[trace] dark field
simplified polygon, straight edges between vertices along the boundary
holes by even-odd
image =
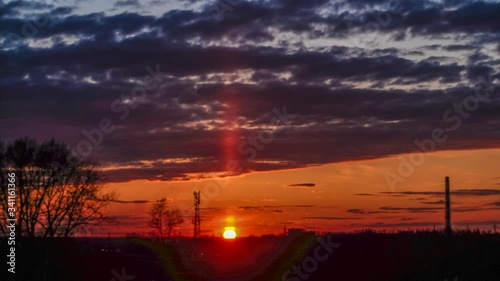
[[[355,234],[333,234],[321,236],[323,243],[317,241],[318,237],[309,234],[290,236],[247,237],[229,241],[216,238],[201,238],[197,241],[187,238],[174,240],[164,245],[148,239],[138,238],[102,239],[91,238],[18,240],[16,250],[16,274],[7,274],[6,268],[2,271],[1,280],[40,281],[108,281],[227,280],[289,280],[294,281],[301,280],[434,281],[450,280],[467,281],[500,281],[500,235],[475,232],[458,233],[449,239],[437,232],[385,234],[366,232]],[[7,249],[6,240],[1,240],[2,262],[5,266]],[[330,254],[324,246],[328,243],[339,243]]]

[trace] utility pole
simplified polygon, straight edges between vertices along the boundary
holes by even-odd
[[[451,215],[450,188],[450,181],[449,177],[445,177],[445,233],[448,237],[452,235],[451,220]]]

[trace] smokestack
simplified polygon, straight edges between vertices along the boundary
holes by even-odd
[[[446,220],[445,227],[445,234],[449,236],[452,234],[451,223],[451,218],[450,199],[450,181],[449,177],[446,177],[445,180],[445,222]]]

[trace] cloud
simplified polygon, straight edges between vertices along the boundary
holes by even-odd
[[[469,212],[474,212],[488,210],[495,209],[493,208],[472,207],[454,207],[456,208],[452,208],[452,212],[464,213]]]
[[[442,46],[442,50],[443,49],[447,51],[460,51],[473,50],[477,49],[477,46],[465,45],[449,45],[445,46]]]
[[[265,209],[265,207],[259,206],[239,206],[236,208],[244,210],[261,210]]]
[[[445,208],[423,207],[397,207],[385,206],[379,208],[380,210],[394,212],[408,212],[413,213],[430,212],[434,212],[441,211]]]
[[[312,208],[316,207],[316,205],[304,204],[299,204],[295,205],[284,205],[266,206],[263,207],[267,208],[275,208],[273,207],[280,208]]]
[[[500,195],[500,189],[460,189],[456,190],[452,190],[451,193],[452,196],[468,196],[472,197],[477,196],[495,196]],[[417,195],[444,196],[444,192],[434,191],[404,191],[400,192],[380,192],[380,194],[387,195],[407,195],[412,196]]]
[[[245,205],[247,206],[238,206],[237,209],[249,211],[259,211],[270,212],[281,213],[286,211],[282,209],[295,208],[313,208],[317,206],[315,205],[303,205],[297,204],[299,205],[273,205],[255,206],[251,206]]]
[[[349,225],[357,227],[378,228],[427,228],[437,226],[441,226],[443,222],[436,222],[420,221],[422,222],[396,223],[391,223],[377,222],[366,224],[351,224]]]
[[[311,216],[309,217],[303,217],[303,219],[314,220],[358,220],[362,218],[358,218],[340,217],[335,217],[317,216]]]
[[[495,196],[500,195],[500,189],[462,189],[464,190],[460,190],[452,191],[451,194],[461,196]]]
[[[22,1],[12,1],[0,7],[0,36],[8,39],[0,42],[0,58],[6,67],[0,69],[0,122],[4,128],[0,133],[0,139],[11,140],[26,134],[41,140],[55,138],[74,147],[87,137],[81,131],[94,132],[103,118],[110,118],[115,129],[111,134],[106,134],[91,155],[105,166],[108,182],[122,182],[141,179],[171,181],[198,179],[224,173],[229,154],[239,164],[242,173],[308,167],[327,163],[377,158],[418,151],[412,141],[426,137],[433,129],[443,126],[442,113],[475,92],[474,82],[478,76],[499,75],[492,51],[482,46],[498,45],[499,3],[488,2],[438,3],[430,1],[401,1],[398,14],[385,1],[281,1],[243,1],[219,23],[211,6],[168,10],[158,15],[156,8],[116,14],[110,11],[85,14],[77,7]],[[437,148],[454,150],[500,147],[500,124],[497,120],[500,99],[494,97],[485,101],[449,140]],[[272,109],[284,109],[296,116],[289,126],[277,126],[273,132],[273,141],[257,152],[256,161],[246,161],[252,155],[237,147],[267,128],[273,117]],[[143,84],[147,66],[158,67],[162,83],[135,104],[128,96],[137,85]],[[50,23],[27,36],[21,36],[29,14],[45,12],[52,14]],[[391,21],[373,34],[367,34],[365,27],[373,18],[373,10],[391,13]],[[113,3],[120,8],[136,7],[139,1],[124,0]],[[376,34],[373,44],[356,44],[355,40]],[[426,47],[412,46],[409,37],[429,41]],[[405,48],[398,47],[384,39],[404,41]],[[192,159],[185,162],[165,162],[164,159]],[[110,108],[116,100],[124,112]],[[454,56],[444,57],[441,52],[452,52]],[[411,194],[384,194],[388,196],[403,196]],[[291,187],[314,187],[306,184]],[[220,145],[226,141],[233,147]]]
[[[348,210],[347,211],[347,212],[354,213],[358,214],[363,213],[363,209],[350,209]]]
[[[358,227],[385,228],[432,228],[436,227],[437,229],[442,227],[443,222],[439,221],[435,222],[436,221],[414,221],[416,222],[402,223],[393,223],[377,222],[366,224],[362,224],[358,223],[350,224],[350,226]],[[459,226],[464,227],[468,225],[475,226],[483,226],[490,227],[496,222],[492,221],[475,221],[469,222],[465,221],[454,221],[453,223],[455,227]]]
[[[287,186],[289,187],[313,187],[317,184],[311,183],[300,183],[298,184],[291,184]]]
[[[442,212],[444,211],[444,203],[442,207],[394,207],[388,206],[380,207],[379,209],[384,211],[397,213],[402,212],[407,212],[411,213]],[[477,207],[473,206],[475,207],[452,207],[452,212],[461,213],[474,212],[497,209],[495,208],[489,208]]]
[[[357,196],[381,196],[398,197],[402,197],[406,195],[398,193],[390,192],[381,192],[378,194],[374,194],[366,193],[354,194]]]
[[[345,212],[356,214],[374,214],[387,213],[384,211],[370,211],[362,209],[349,209]]]
[[[151,202],[148,200],[112,200],[111,202],[115,203],[124,204],[145,204]]]
[[[65,6],[63,7],[58,7],[54,9],[50,12],[50,15],[55,16],[61,16],[71,14],[75,8],[76,7]]]
[[[493,203],[489,203],[486,205],[491,205],[495,206],[500,207],[500,202],[491,202]]]
[[[444,205],[445,203],[445,201],[443,200],[440,200],[436,201],[425,201],[419,202],[423,204],[434,205]]]
[[[114,6],[117,7],[130,7],[128,6],[136,7],[140,6],[140,2],[139,4],[138,0],[120,0],[116,2],[115,2]]]

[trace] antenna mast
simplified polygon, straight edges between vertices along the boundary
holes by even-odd
[[[200,191],[196,192],[195,190],[194,192],[194,206],[195,212],[194,219],[193,224],[194,222],[194,238],[198,238],[200,235],[201,230],[200,229]]]

